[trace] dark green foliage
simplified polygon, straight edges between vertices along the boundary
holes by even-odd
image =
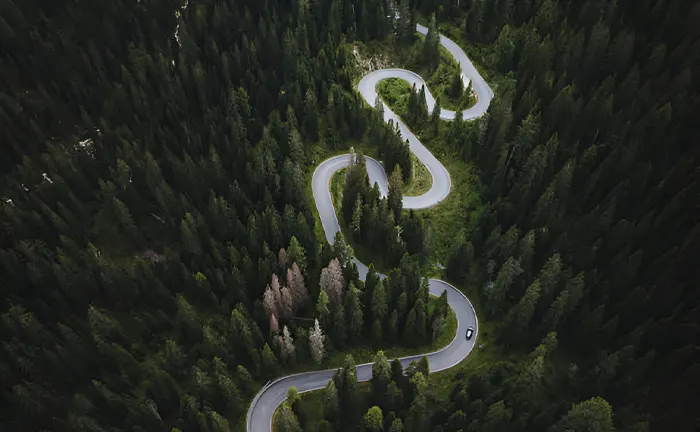
[[[353,161],[346,171],[345,180],[342,196],[341,211],[345,226],[349,226],[353,241],[376,251],[381,251],[383,255],[383,264],[393,267],[397,265],[405,253],[414,254],[420,254],[424,247],[424,233],[421,223],[412,215],[408,218],[401,218],[402,198],[400,189],[402,172],[397,165],[389,181],[389,189],[387,198],[381,198],[376,184],[370,189],[365,158],[361,154],[353,155]],[[374,282],[370,279],[370,290]]]
[[[6,342],[0,356],[0,373],[5,390],[0,396],[3,412],[0,430],[91,430],[120,428],[138,430],[228,430],[245,412],[247,402],[263,382],[281,372],[279,340],[267,338],[270,322],[262,302],[264,288],[273,273],[287,286],[287,264],[279,264],[278,251],[285,247],[289,266],[296,262],[310,291],[316,292],[319,272],[318,247],[305,179],[311,146],[331,129],[337,142],[363,138],[370,114],[350,85],[347,48],[327,18],[351,2],[335,2],[313,10],[273,1],[183,5],[177,2],[119,2],[97,5],[77,3],[58,8],[51,5],[2,3],[0,9],[1,52],[0,133],[3,144],[1,195],[0,265],[3,278],[0,332]],[[283,322],[291,328],[297,344],[305,344],[304,330]],[[343,14],[344,31],[355,31],[355,17]],[[372,38],[386,35],[390,27],[379,24]],[[299,347],[296,360],[305,362],[309,352]],[[310,316],[309,306],[301,305],[298,314]]]
[[[429,388],[420,396],[421,378],[409,381],[394,362],[387,390],[384,430],[611,430],[611,416],[618,430],[691,430],[696,405],[697,295],[688,282],[697,280],[697,221],[692,214],[698,192],[695,116],[698,111],[696,55],[700,9],[692,2],[601,2],[422,0],[400,2],[398,23],[388,1],[295,2],[231,0],[207,2],[92,2],[0,2],[0,140],[3,144],[0,216],[1,320],[1,430],[227,430],[244,415],[247,403],[262,382],[282,372],[280,339],[271,335],[262,293],[274,272],[287,285],[278,250],[286,247],[287,263],[297,262],[313,298],[295,314],[314,316],[320,270],[344,251],[329,247],[320,255],[304,179],[317,142],[339,151],[350,138],[376,144],[388,173],[399,167],[404,180],[410,178],[411,162],[407,144],[352,89],[351,41],[388,38],[396,27],[399,44],[413,44],[414,7],[425,16],[458,21],[477,55],[477,66],[512,74],[493,86],[497,94],[487,115],[473,123],[458,118],[450,126],[429,120],[420,88],[413,93],[406,119],[412,129],[448,142],[463,159],[479,166],[487,204],[477,219],[470,208],[463,212],[476,229],[456,242],[447,270],[449,278],[492,284],[482,291],[486,315],[503,324],[495,332],[515,350],[533,353],[519,363],[500,362],[459,379],[435,416]],[[351,220],[359,207],[359,239],[375,248],[388,246],[394,270],[381,288],[346,295],[347,305],[318,314],[334,346],[363,339],[406,340],[406,325],[426,341],[439,314],[429,313],[417,263],[403,254],[423,256],[425,242],[419,216],[399,212],[395,198],[389,206],[360,176],[345,215]],[[336,394],[326,400],[326,430],[346,414],[355,428],[368,407],[356,404],[352,374],[346,373]],[[425,67],[437,68],[436,26],[431,19],[429,37],[414,43]],[[289,320],[296,344],[304,344],[304,330]],[[341,268],[347,282],[357,283],[352,264]],[[297,347],[296,362],[306,361],[306,349]]]
[[[700,34],[682,31],[699,12],[698,7],[676,1],[655,5],[630,2],[584,2],[575,6],[546,0],[515,2],[464,1],[466,40],[483,44],[482,65],[510,75],[499,84],[487,115],[472,124],[477,131],[464,158],[480,166],[486,204],[472,233],[456,244],[446,270],[450,279],[467,281],[476,276],[484,285],[480,301],[500,324],[498,334],[510,348],[529,349],[544,335],[555,330],[559,335],[561,361],[529,363],[512,396],[509,389],[494,393],[493,399],[470,396],[471,402],[456,404],[453,411],[476,417],[469,430],[488,430],[492,423],[499,430],[570,430],[608,428],[588,402],[571,406],[594,395],[602,397],[614,407],[617,430],[691,430],[692,419],[682,413],[698,400],[688,383],[696,356],[679,358],[676,353],[697,344],[678,334],[697,314],[697,300],[689,286],[690,254],[697,250],[697,222],[685,197],[698,195],[697,154],[686,150],[686,143],[698,138],[690,113],[697,108],[697,89],[667,91],[688,80],[691,60],[680,53],[699,41]],[[483,404],[477,412],[466,409],[479,398]],[[427,13],[443,6],[436,1]],[[670,362],[677,365],[672,372],[665,368]],[[622,370],[635,370],[635,379]]]

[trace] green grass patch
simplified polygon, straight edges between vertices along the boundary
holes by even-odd
[[[334,207],[340,220],[340,209],[343,190],[345,183],[345,176],[347,171],[348,170],[344,168],[339,170],[334,173],[331,179],[330,185],[331,199]]]
[[[429,191],[432,185],[433,180],[430,173],[426,167],[416,156],[411,153],[412,171],[411,179],[403,185],[402,194],[406,196],[419,196]]]
[[[422,219],[427,232],[427,240],[433,260],[445,265],[456,238],[470,235],[479,214],[483,206],[479,195],[480,185],[479,177],[474,166],[463,161],[452,157],[447,153],[433,153],[447,169],[450,174],[452,183],[451,191],[447,198],[436,206],[414,212]]]
[[[408,102],[412,88],[406,81],[398,78],[389,78],[379,82],[377,86],[377,91],[382,99],[396,114],[400,116],[404,115],[407,111]]]

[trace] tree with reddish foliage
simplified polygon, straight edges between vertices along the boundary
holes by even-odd
[[[278,333],[279,331],[279,326],[278,321],[274,313],[270,315],[270,322],[269,320],[270,331],[273,333]]]
[[[283,287],[281,290],[281,298],[280,309],[281,317],[286,320],[290,319],[293,315],[293,300],[292,295],[288,287]]]
[[[278,304],[276,301],[275,296],[269,284],[264,292],[263,299],[263,307],[267,315],[269,316],[278,314]]]
[[[297,310],[302,307],[308,300],[308,292],[303,276],[299,267],[295,262],[287,271],[287,283],[292,295],[294,310]]]

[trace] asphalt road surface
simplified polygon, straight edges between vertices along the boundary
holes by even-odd
[[[448,303],[455,312],[458,322],[457,334],[449,345],[439,351],[404,358],[400,360],[405,368],[411,361],[426,355],[432,372],[448,369],[463,360],[473,349],[478,335],[478,323],[473,307],[469,301],[458,289],[441,280],[429,279],[430,294],[440,295],[447,290]],[[332,377],[334,369],[286,376],[268,384],[255,396],[247,415],[247,432],[270,432],[272,428],[272,418],[277,407],[284,401],[288,387],[295,386],[300,393],[323,388]],[[447,197],[451,189],[451,180],[448,171],[406,126],[396,114],[384,104],[384,115],[387,122],[391,120],[398,125],[402,137],[408,140],[410,149],[427,168],[434,180],[429,191],[419,196],[403,198],[403,208],[408,209],[423,209],[436,205]],[[329,188],[331,179],[335,172],[350,165],[352,154],[344,154],[327,159],[317,167],[312,177],[312,191],[327,240],[331,244],[340,227],[332,202]],[[461,113],[466,121],[477,118],[485,113],[494,94],[464,52],[456,43],[441,35],[440,42],[460,65],[466,83],[469,79],[477,96],[477,103]],[[413,72],[403,69],[380,69],[365,75],[358,85],[358,90],[370,106],[374,106],[377,97],[376,86],[381,80],[389,78],[400,78],[417,87],[426,86],[426,96],[429,112],[433,111],[435,100],[423,78]],[[366,157],[370,184],[377,183],[383,196],[388,192],[387,175],[379,161]],[[371,377],[371,363],[356,366],[358,381],[368,381]],[[440,116],[445,121],[454,120],[456,112],[442,109]],[[367,275],[367,266],[355,259],[362,280]],[[465,335],[468,326],[474,327],[475,333],[471,340],[467,341]],[[427,28],[417,24],[417,32],[427,34]]]

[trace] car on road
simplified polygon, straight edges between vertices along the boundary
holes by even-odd
[[[474,331],[473,327],[468,327],[466,333],[466,340],[469,340],[473,337]]]

